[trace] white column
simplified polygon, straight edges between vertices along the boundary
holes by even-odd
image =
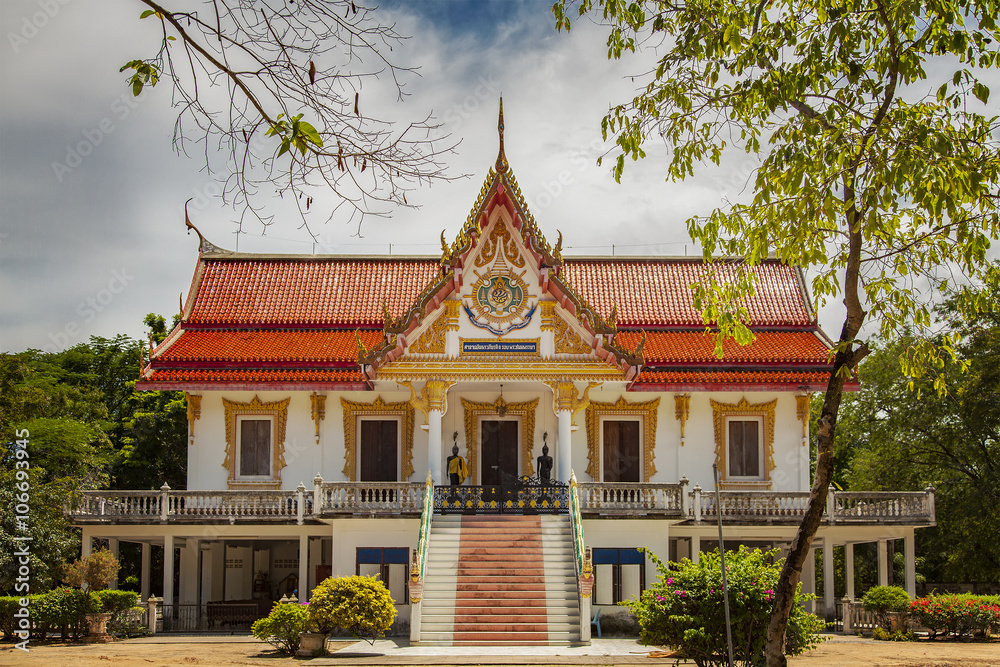
[[[911,599],[916,598],[915,565],[915,556],[914,527],[905,528],[906,532],[903,539],[904,544],[905,582],[905,588]]]
[[[321,537],[316,539],[310,540],[309,555],[308,586],[307,590],[310,594],[319,582],[316,579],[316,565],[321,564],[323,560],[322,550],[324,541]]]
[[[854,543],[847,543],[845,546],[845,567],[846,589],[846,597],[854,601],[855,599],[855,584]]]
[[[833,622],[836,616],[835,601],[834,547],[832,538],[828,536],[824,536],[822,540],[823,552],[824,596],[825,617],[827,622]]]
[[[86,558],[90,556],[92,552],[92,546],[93,538],[87,527],[82,528],[81,545],[81,558]]]
[[[120,549],[119,538],[109,538],[109,551],[117,560],[119,557]],[[109,583],[108,588],[114,590],[118,589],[118,575],[116,573],[113,579]]]
[[[815,549],[810,549],[802,569],[801,575],[802,593],[809,595],[814,595],[816,591],[815,572]],[[806,603],[806,610],[811,613],[815,613],[816,609],[815,600],[812,600]]]
[[[309,582],[308,578],[309,566],[309,535],[300,535],[299,540],[299,561],[298,584],[298,595],[300,604],[308,602]]]
[[[428,414],[428,463],[434,483],[440,485],[446,483],[442,473],[442,451],[441,426],[443,413],[441,410],[431,409]],[[472,442],[467,444],[472,447]]]
[[[888,586],[887,540],[881,539],[877,541],[877,558],[878,580],[880,586]]]
[[[181,549],[180,556],[180,574],[179,603],[184,604],[196,604],[198,600],[198,587],[199,581],[198,560],[200,545],[197,540],[188,538]]]
[[[150,579],[151,559],[150,555],[151,545],[147,542],[142,542],[141,547],[140,586],[140,597],[142,602],[148,601],[150,588]]]
[[[166,534],[164,538],[163,585],[163,594],[164,616],[168,613],[167,609],[174,603],[173,594],[174,566],[174,539],[172,534]]]
[[[701,540],[700,535],[694,535],[691,539],[691,558],[690,558],[693,563],[698,563],[700,555],[700,544]]]
[[[557,479],[562,482],[568,482],[572,471],[571,440],[572,434],[572,412],[568,410],[558,410],[558,444],[556,456]]]
[[[208,598],[211,601],[221,601],[225,599],[225,579],[226,575],[225,558],[225,542],[220,540],[211,542],[208,556],[211,586]]]

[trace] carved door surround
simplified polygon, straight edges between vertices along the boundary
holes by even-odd
[[[771,474],[775,467],[774,458],[774,436],[776,399],[768,402],[749,404],[745,396],[736,404],[721,403],[710,399],[713,410],[714,433],[716,449],[716,461],[720,474],[720,484],[723,489],[765,490],[771,488]],[[762,424],[761,440],[763,454],[761,464],[763,479],[759,481],[728,480],[728,467],[727,463],[728,449],[726,420],[731,417],[761,418]]]
[[[480,417],[491,418],[496,417],[502,398],[498,397],[494,402],[477,402],[462,398],[469,470],[472,485],[479,485],[480,428]],[[504,402],[506,408],[505,417],[519,417],[520,427],[519,438],[521,453],[521,475],[534,475],[534,469],[532,457],[533,452],[536,411],[539,399],[515,403]]]

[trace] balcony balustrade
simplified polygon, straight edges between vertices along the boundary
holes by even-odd
[[[295,490],[174,491],[165,486],[158,491],[84,491],[65,509],[70,519],[79,523],[190,523],[279,521],[296,523],[344,515],[385,517],[420,516],[424,484],[400,482],[324,482],[318,476],[309,491],[302,484]],[[696,487],[689,491],[686,479],[679,484],[579,483],[580,513],[585,517],[626,517],[657,516],[681,521],[714,522],[717,516],[716,495]],[[917,492],[830,492],[822,521],[827,524],[934,524],[934,489]],[[736,523],[797,523],[805,513],[809,496],[808,492],[724,491],[720,493],[722,521]]]

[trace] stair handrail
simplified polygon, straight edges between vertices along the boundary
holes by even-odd
[[[411,575],[423,580],[426,560],[427,546],[434,506],[434,487],[431,473],[429,469],[425,481],[422,505],[421,519],[418,543],[414,562],[411,571]]]
[[[571,471],[569,488],[570,506],[570,511],[572,526],[576,572],[578,578],[584,574],[585,560],[585,549],[583,537],[582,520],[580,509],[580,504],[578,484],[575,473]]]

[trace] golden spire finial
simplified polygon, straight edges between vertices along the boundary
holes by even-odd
[[[503,114],[502,95],[500,99],[498,123],[499,143],[499,152],[495,167],[497,172],[503,172],[507,170],[508,164],[504,151],[504,119]]]

